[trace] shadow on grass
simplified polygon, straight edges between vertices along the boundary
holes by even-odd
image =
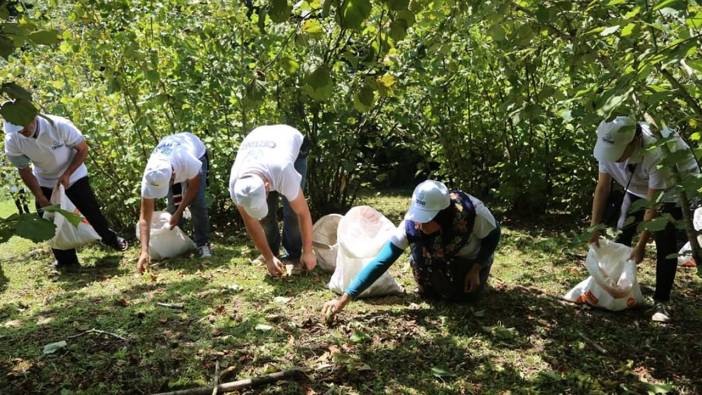
[[[631,391],[645,392],[651,389],[643,381],[673,383],[680,393],[698,393],[702,388],[702,367],[695,361],[702,351],[702,344],[697,340],[702,334],[702,308],[685,303],[677,312],[682,316],[678,321],[665,325],[650,322],[650,312],[643,309],[615,313],[574,306],[518,288],[501,287],[488,292],[482,300],[472,305],[455,305],[440,303],[400,310],[378,311],[353,317],[346,313],[340,328],[348,333],[363,332],[360,343],[352,346],[352,352],[369,370],[350,369],[331,381],[349,384],[359,392],[387,390],[390,385],[392,392],[417,391],[421,393],[496,392],[517,388],[521,392],[572,392],[579,393]],[[524,360],[533,363],[533,374],[525,375]],[[403,298],[404,305],[417,302],[417,296],[409,295]],[[700,298],[702,287],[698,284],[689,290]],[[591,342],[597,343],[605,352],[600,352]],[[386,388],[378,387],[377,383],[385,383]],[[397,303],[397,297],[388,300]]]
[[[702,286],[699,282],[685,282],[685,296],[691,303],[683,305],[682,316],[695,318],[663,326],[651,323],[645,310],[608,313],[566,304],[520,288],[494,287],[478,302],[470,305],[426,304],[414,294],[371,300],[368,304],[391,303],[386,309],[360,314],[343,313],[339,325],[329,328],[320,323],[314,297],[327,276],[312,274],[279,284],[273,295],[292,293],[311,302],[296,310],[263,302],[255,287],[236,292],[211,286],[208,277],[179,280],[167,283],[142,283],[97,298],[79,290],[58,295],[32,314],[23,314],[21,306],[4,307],[0,317],[21,321],[0,330],[0,387],[8,393],[57,393],[64,389],[97,393],[148,393],[208,384],[218,359],[223,366],[234,366],[243,376],[295,366],[315,367],[328,354],[331,371],[313,371],[310,386],[320,394],[335,388],[363,393],[389,392],[444,393],[479,392],[566,392],[581,393],[622,391],[621,384],[636,392],[646,392],[641,380],[674,382],[678,391],[692,393],[702,391],[702,369],[695,359],[702,353],[700,321]],[[304,390],[297,383],[259,388],[255,392],[294,393]],[[44,344],[65,340],[69,344],[52,355],[41,355]],[[129,338],[127,343],[113,336],[92,333],[70,338],[93,327]],[[584,334],[607,351],[602,355],[578,334]]]

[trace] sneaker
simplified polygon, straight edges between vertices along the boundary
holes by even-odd
[[[212,255],[210,247],[208,245],[204,245],[197,248],[197,253],[198,257],[202,259],[211,257]]]
[[[669,307],[667,303],[660,302],[656,302],[654,306],[654,312],[651,318],[652,321],[657,322],[664,323],[670,321],[671,317],[669,311]]]
[[[124,251],[128,249],[129,245],[127,241],[123,238],[118,236],[117,235],[115,243],[112,246],[115,250],[120,251]]]

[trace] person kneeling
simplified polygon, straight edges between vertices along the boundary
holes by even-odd
[[[493,261],[494,253],[500,238],[500,227],[489,209],[478,199],[460,190],[449,191],[442,182],[427,180],[418,185],[414,190],[410,207],[395,233],[378,254],[356,277],[342,296],[324,304],[322,311],[327,318],[331,318],[342,310],[351,300],[356,298],[379,278],[401,255],[404,249],[411,245],[410,261],[420,296],[429,299],[440,299],[458,302],[474,301],[484,292]]]

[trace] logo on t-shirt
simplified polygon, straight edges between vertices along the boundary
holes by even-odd
[[[165,142],[161,144],[160,144],[156,147],[155,151],[163,154],[167,156],[169,156],[175,149],[177,147],[181,145],[180,142],[172,141],[170,142]]]
[[[241,145],[240,149],[246,149],[263,148],[267,148],[271,149],[276,148],[277,145],[275,141],[267,140],[264,140],[260,141],[255,141],[245,142],[245,143]]]
[[[64,146],[65,146],[65,144],[57,141],[57,142],[52,143],[51,148],[53,150],[55,150]]]

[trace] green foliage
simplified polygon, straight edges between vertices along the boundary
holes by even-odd
[[[33,86],[35,99],[46,111],[68,116],[85,132],[91,147],[90,169],[94,186],[109,216],[120,227],[130,230],[138,209],[139,184],[145,161],[159,137],[187,129],[202,137],[211,152],[212,215],[224,224],[232,223],[233,212],[227,189],[228,172],[242,137],[258,124],[286,122],[300,129],[312,141],[307,192],[316,213],[345,210],[353,201],[359,188],[389,182],[401,160],[386,153],[401,152],[424,158],[420,163],[406,162],[405,178],[441,178],[486,200],[498,201],[514,212],[534,214],[557,209],[581,216],[588,212],[597,169],[591,153],[596,125],[604,118],[627,113],[640,119],[647,112],[661,125],[669,125],[688,138],[702,123],[699,44],[701,6],[696,2],[594,2],[588,6],[558,1],[454,1],[360,0],[216,2],[126,2],[73,0],[65,4],[53,3],[8,18],[0,39],[32,44],[19,52],[14,49],[0,79],[15,82],[1,86],[4,97],[18,99],[1,113],[19,122],[37,113],[24,87]],[[679,184],[692,193],[701,186],[696,179],[684,179]],[[53,50],[32,45],[61,43]],[[664,163],[671,166],[681,158],[671,157]],[[45,14],[52,24],[40,22]]]

